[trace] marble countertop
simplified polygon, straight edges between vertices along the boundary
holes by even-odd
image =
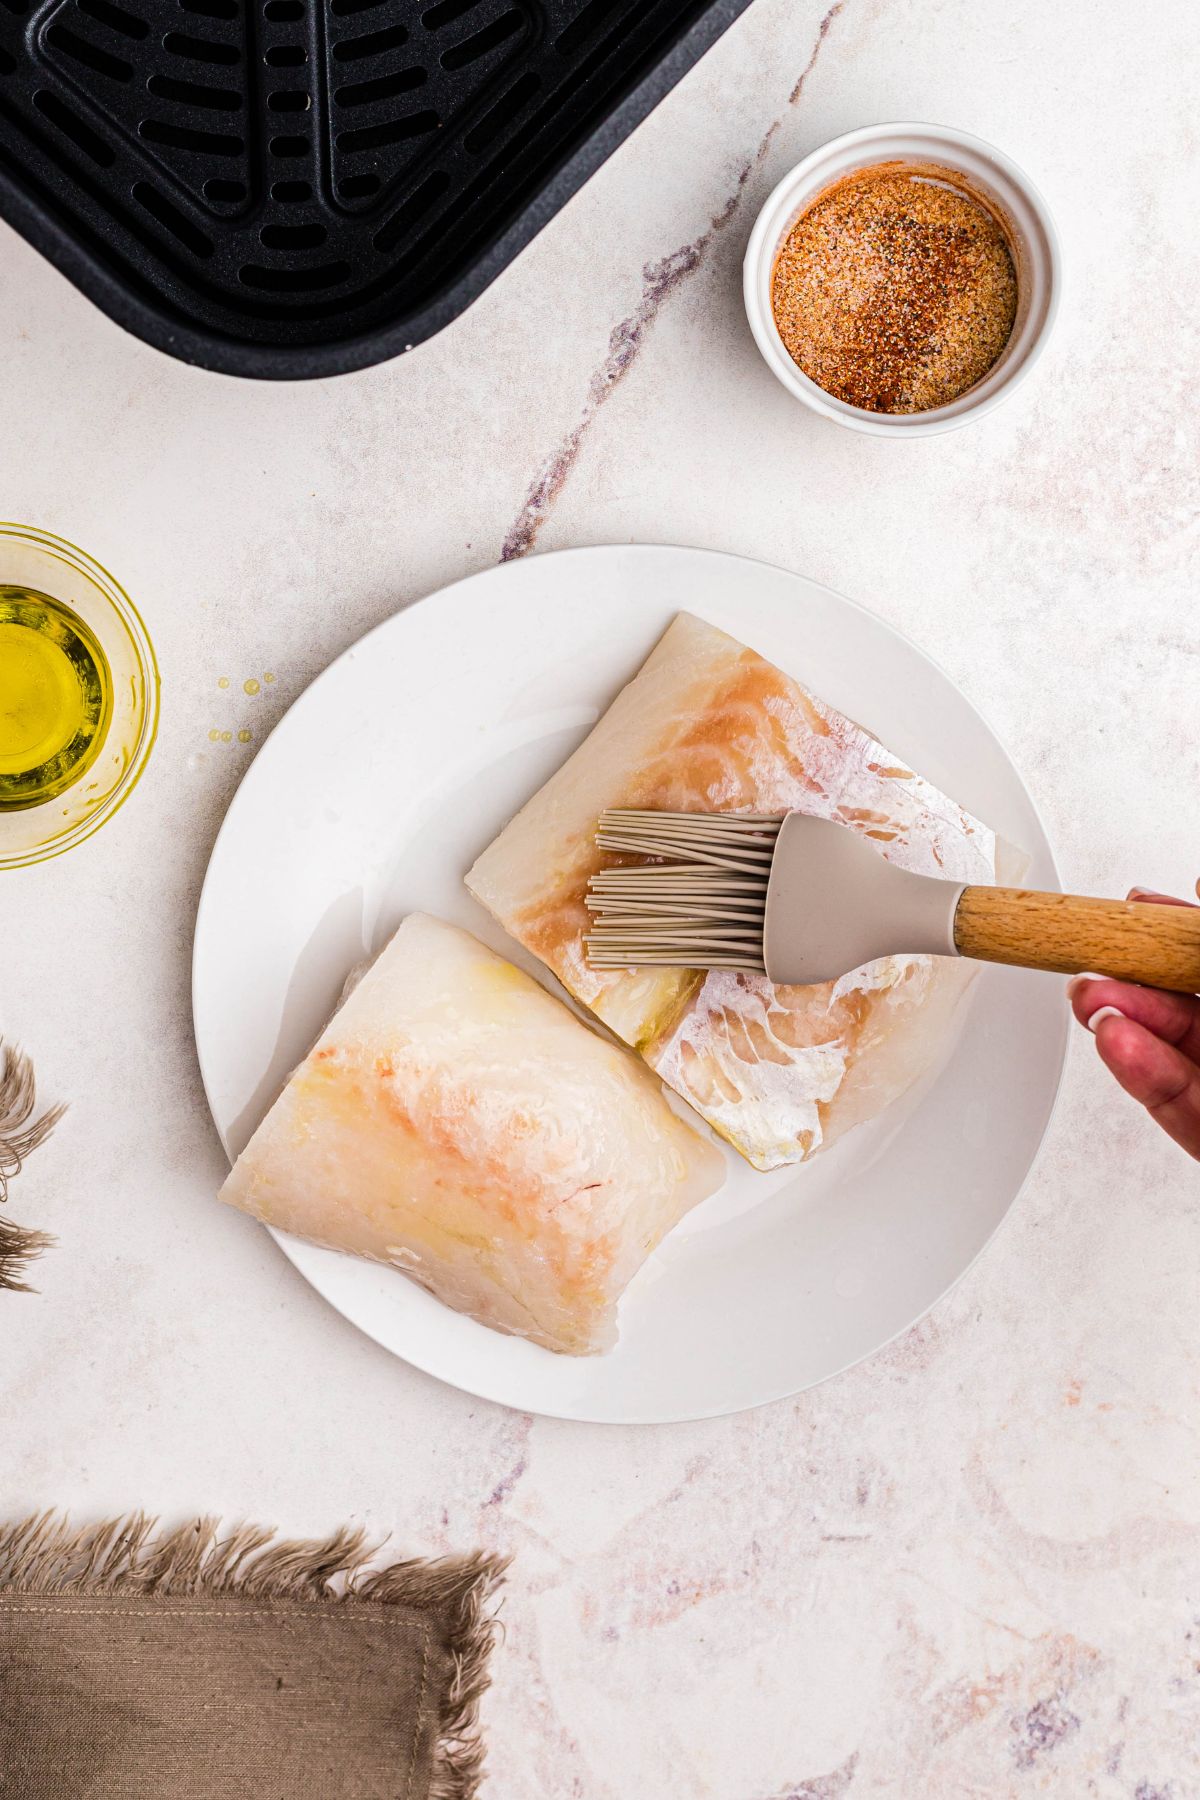
[[[92,1517],[138,1504],[175,1520],[198,1508],[313,1533],[355,1519],[418,1551],[483,1545],[517,1553],[487,1719],[490,1800],[933,1800],[1042,1794],[1164,1800],[1200,1794],[1200,1177],[1111,1084],[1081,1036],[1042,1158],[1004,1233],[949,1299],[889,1350],[815,1392],[737,1418],[663,1429],[598,1429],[522,1417],[460,1395],[394,1361],[330,1312],[251,1222],[212,1203],[223,1160],[201,1093],[190,1030],[188,949],[198,888],[220,816],[263,734],[333,655],[415,596],[505,556],[579,543],[670,540],[744,552],[795,568],[861,600],[931,650],[1004,737],[1046,817],[1068,887],[1117,892],[1134,881],[1186,893],[1198,872],[1197,428],[1200,37],[1189,0],[1133,10],[1109,0],[755,0],[749,11],[498,282],[450,330],[397,362],[323,384],[257,386],[182,367],[122,334],[17,237],[0,229],[0,339],[5,389],[0,510],[84,544],[122,579],[145,613],[163,666],[163,729],[147,776],[121,817],[71,856],[3,879],[0,1030],[33,1053],[46,1099],[69,1099],[69,1116],[13,1188],[13,1214],[60,1238],[38,1267],[39,1296],[0,1300],[0,1517],[55,1503]],[[739,259],[757,203],[791,163],[832,134],[885,117],[943,121],[978,131],[1027,166],[1055,208],[1067,253],[1068,297],[1052,349],[1010,405],[960,434],[897,446],[837,430],[791,402],[758,360],[739,307]]]

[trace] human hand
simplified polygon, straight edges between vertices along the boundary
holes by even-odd
[[[1200,1160],[1200,997],[1158,990],[1106,978],[1081,975],[1069,981],[1067,991],[1076,1020],[1094,1033],[1099,1055],[1119,1083],[1182,1148]],[[1134,901],[1183,906],[1191,903],[1135,887],[1127,897]]]

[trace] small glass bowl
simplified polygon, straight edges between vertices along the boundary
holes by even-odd
[[[38,805],[0,813],[0,869],[21,867],[59,855],[91,835],[117,810],[134,787],[148,759],[156,735],[159,706],[159,676],[152,646],[141,618],[124,590],[92,557],[66,541],[30,526],[0,522],[0,586],[16,586],[47,594],[74,611],[94,635],[108,662],[112,680],[112,714],[99,750],[74,783]]]

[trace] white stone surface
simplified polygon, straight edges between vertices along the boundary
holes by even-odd
[[[891,1350],[823,1389],[739,1419],[628,1432],[529,1420],[463,1397],[393,1361],[326,1310],[252,1223],[212,1203],[223,1165],[193,1062],[188,991],[191,920],[211,838],[255,743],[331,656],[399,605],[514,548],[632,539],[707,544],[785,563],[861,599],[931,649],[1002,732],[1045,810],[1067,885],[1116,892],[1135,880],[1186,893],[1196,875],[1199,675],[1196,417],[1200,35],[1190,0],[1131,9],[1103,0],[792,0],[755,0],[744,19],[455,327],[394,364],[321,385],[253,385],[185,368],[125,337],[13,234],[0,230],[1,512],[66,534],[111,566],[144,610],[163,665],[163,731],[143,786],[118,819],[71,856],[0,880],[0,1029],[33,1052],[46,1097],[70,1100],[70,1116],[14,1186],[11,1212],[60,1236],[37,1270],[41,1296],[0,1298],[0,1516],[56,1503],[88,1516],[139,1504],[175,1519],[199,1508],[313,1532],[356,1518],[418,1550],[493,1545],[516,1553],[488,1718],[491,1800],[934,1800],[1043,1794],[1173,1800],[1200,1793],[1200,1308],[1200,1177],[1112,1086],[1082,1038],[1038,1170],[999,1240],[951,1298]],[[1064,235],[1070,290],[1054,348],[1008,408],[957,435],[899,446],[837,431],[792,403],[758,361],[739,309],[738,260],[756,205],[789,164],[834,132],[887,117],[956,122],[1005,147],[1045,189]]]

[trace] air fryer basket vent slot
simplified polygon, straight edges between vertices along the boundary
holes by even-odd
[[[466,303],[548,215],[546,192],[562,200],[747,1],[743,0],[297,0],[0,0],[0,210],[126,324],[194,360],[253,373],[307,375],[363,364],[430,334]],[[618,130],[609,115],[642,84]]]

